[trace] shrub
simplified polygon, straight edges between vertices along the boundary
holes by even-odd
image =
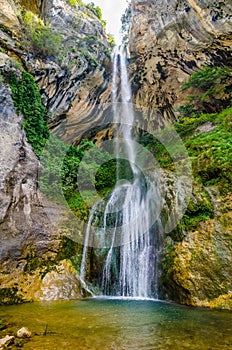
[[[232,70],[228,67],[212,67],[206,66],[196,72],[190,77],[188,81],[182,84],[182,91],[186,91],[190,88],[197,92],[193,95],[189,95],[187,99],[186,103],[177,110],[183,117],[189,116],[198,115],[203,112],[207,113],[212,112],[220,112],[224,108],[229,106],[231,101],[231,78]]]
[[[27,33],[30,41],[31,41],[31,48],[37,56],[45,57],[51,55],[55,56],[59,53],[61,42],[61,37],[58,33],[54,32],[50,26],[44,24],[44,22],[33,13],[31,11],[27,11],[22,14],[23,21],[27,29]]]
[[[33,77],[28,73],[24,71],[22,74],[22,81],[17,80],[16,76],[12,75],[10,78],[10,85],[12,92],[12,96],[13,100],[18,112],[22,113],[24,117],[23,128],[25,129],[28,142],[30,142],[37,156],[39,156],[49,136],[49,131],[46,118],[46,111],[41,101],[40,92],[35,82]]]
[[[98,6],[97,6],[92,2],[86,5],[86,6],[89,10],[93,12],[94,14],[99,20],[105,29],[106,25],[106,21],[104,20],[103,20],[101,8]]]

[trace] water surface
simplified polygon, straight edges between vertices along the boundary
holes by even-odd
[[[135,350],[139,349],[148,350],[158,349],[167,350],[196,349],[203,350],[223,349],[232,350],[232,313],[224,311],[215,311],[204,309],[187,307],[174,304],[149,300],[140,300],[94,298],[81,301],[73,301],[25,304],[13,306],[0,307],[0,317],[10,322],[13,326],[7,330],[1,332],[1,336],[14,332],[23,326],[27,327],[35,334],[22,348],[26,350],[63,350],[82,350],[86,349],[97,350]],[[46,336],[44,334],[46,328]]]

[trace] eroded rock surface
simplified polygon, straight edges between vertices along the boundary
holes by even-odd
[[[166,122],[175,120],[175,111],[184,102],[186,95],[181,91],[181,83],[187,80],[190,75],[205,65],[224,65],[229,64],[231,48],[231,36],[232,30],[231,1],[213,1],[192,0],[150,1],[132,0],[132,23],[130,33],[129,49],[131,57],[130,66],[133,90],[136,105],[144,109],[145,120],[155,128],[160,127]],[[146,122],[143,126],[146,131]],[[157,115],[154,111],[158,111],[159,117]]]
[[[38,176],[41,166],[31,147],[26,140],[26,135],[22,128],[23,116],[18,114],[14,106],[8,82],[13,73],[20,81],[23,69],[33,74],[41,91],[42,99],[47,110],[51,129],[61,138],[68,143],[74,142],[76,135],[80,135],[81,130],[89,130],[95,116],[91,116],[91,112],[109,96],[109,64],[110,46],[101,23],[92,12],[81,5],[70,6],[68,2],[59,0],[49,1],[23,1],[17,2],[5,0],[1,1],[0,32],[1,51],[0,56],[1,79],[0,90],[0,110],[1,114],[0,153],[1,162],[0,173],[0,281],[1,285],[0,296],[0,303],[14,303],[38,299],[37,293],[47,284],[47,274],[57,270],[61,260],[72,257],[64,243],[64,237],[72,237],[72,229],[62,228],[62,218],[67,219],[70,213],[55,203],[45,202],[38,188]],[[56,292],[45,293],[39,299],[57,299],[81,297],[89,295],[78,278],[78,273],[74,270],[68,272],[66,267],[62,273],[68,277],[60,280],[57,286],[49,282],[50,290],[53,288]],[[40,23],[39,18],[43,20],[42,29],[54,34],[61,46],[53,47],[58,51],[49,53],[40,47],[35,48],[32,34],[24,22],[21,11],[29,11],[29,18]],[[73,280],[72,286],[68,289],[63,286]],[[76,233],[83,228],[78,226],[74,228]]]

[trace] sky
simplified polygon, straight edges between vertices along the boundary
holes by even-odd
[[[127,0],[84,0],[83,2],[87,4],[88,3],[92,2],[96,5],[100,7],[102,11],[103,18],[106,22],[107,23],[106,28],[107,33],[113,35],[117,44],[121,43],[120,42],[120,34],[119,34],[121,26],[121,17],[127,7]]]

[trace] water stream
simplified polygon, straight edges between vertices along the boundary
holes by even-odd
[[[117,183],[106,202],[104,210],[103,228],[96,229],[96,236],[107,237],[107,241],[109,241],[108,248],[102,273],[101,291],[103,295],[109,295],[157,298],[157,276],[156,271],[157,249],[154,237],[150,235],[153,217],[156,214],[159,198],[156,175],[154,173],[150,179],[146,179],[137,165],[137,154],[136,143],[133,138],[134,113],[131,101],[131,89],[127,72],[126,59],[123,46],[114,48],[112,56],[113,75],[112,84],[112,102],[115,127],[115,153],[117,159],[127,159],[131,168],[134,177],[129,182],[128,179],[117,178]],[[98,205],[95,205],[91,212],[85,238],[80,275],[83,280],[85,279],[85,268],[87,264],[87,247],[89,243],[89,233],[94,214],[98,209]],[[114,218],[114,227],[112,227],[112,215]]]

